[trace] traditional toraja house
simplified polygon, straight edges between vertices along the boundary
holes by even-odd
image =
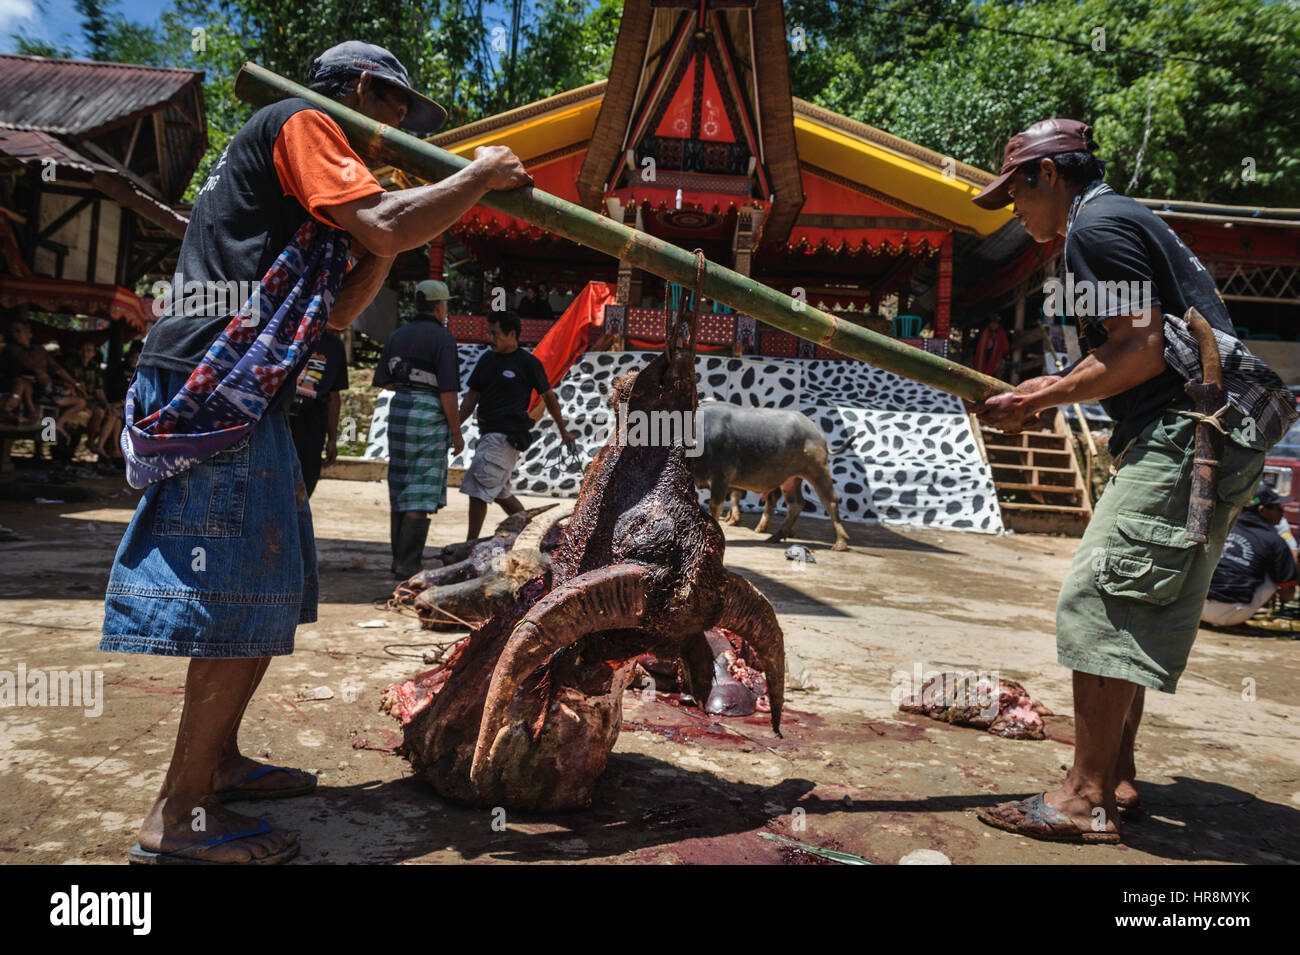
[[[791,96],[784,15],[780,1],[627,0],[608,79],[441,134],[431,141],[468,159],[479,145],[504,144],[521,157],[539,188],[618,219],[828,310],[945,355],[948,351],[954,236],[989,237],[1011,218],[1009,210],[984,211],[969,201],[992,176]],[[846,520],[872,519],[996,532],[1003,527],[990,471],[960,401],[861,364],[702,301],[700,397],[754,406],[795,408],[812,418],[833,446],[852,446],[834,459],[832,475]],[[549,364],[569,426],[588,455],[609,435],[603,398],[615,376],[644,362],[623,348],[662,348],[666,308],[690,308],[689,292],[486,207],[475,206],[431,250],[429,273],[440,278],[450,249],[460,274],[481,269],[487,281],[467,296],[477,315],[452,315],[449,325],[462,344],[462,370],[471,368],[485,334],[485,311],[522,284],[542,280],[570,291],[592,308],[589,350],[563,322],[566,362]],[[580,473],[566,465],[552,431],[544,428],[515,473],[520,492],[566,495],[575,491]],[[384,455],[383,412],[377,412],[367,456]],[[400,171],[385,169],[378,174],[400,187],[414,183]],[[530,345],[546,330],[526,323],[522,340]],[[807,491],[808,513],[823,513]],[[553,333],[538,350],[551,351]]]
[[[107,336],[118,342],[143,333],[153,316],[133,288],[144,275],[169,272],[168,259],[175,255],[188,220],[176,207],[208,144],[201,72],[106,63],[0,55],[0,309],[6,314],[53,314],[108,319]],[[111,361],[121,349],[110,349]]]
[[[608,79],[438,135],[432,142],[466,157],[485,143],[507,144],[522,158],[541,189],[606,213],[686,248],[702,248],[709,258],[822,307],[946,355],[950,318],[954,235],[989,236],[1010,219],[1008,210],[985,211],[968,201],[991,178],[989,174],[791,96],[784,17],[780,0],[627,0]],[[540,279],[575,291],[591,280],[617,283],[616,304],[629,306],[621,330],[635,342],[662,339],[664,283],[500,213],[476,206],[449,232],[506,289]],[[822,354],[791,336],[720,314],[702,330],[705,347],[787,356]],[[928,288],[913,296],[913,282],[924,268],[931,277]],[[434,247],[430,272],[440,275],[445,251]],[[882,303],[893,297],[888,312],[907,317],[893,323],[882,315]],[[385,172],[399,185],[407,181],[401,173]]]
[[[969,201],[993,176],[916,144],[791,96],[786,25],[780,0],[626,0],[608,79],[440,134],[431,141],[468,159],[479,145],[504,143],[522,158],[540,188],[658,236],[846,318],[970,364],[977,335],[994,315],[1002,319],[1013,365],[1028,376],[1044,361],[1038,310],[1043,280],[1054,273],[1059,248],[1033,244],[1006,209],[984,211]],[[1059,415],[1041,431],[1006,440],[959,421],[960,404],[945,405],[848,363],[818,364],[835,353],[702,302],[701,351],[804,360],[791,395],[778,385],[752,387],[749,397],[725,389],[712,397],[799,407],[836,440],[856,427],[877,436],[837,468],[836,485],[860,516],[991,529],[1080,530],[1091,514],[1087,467],[1079,468],[1066,417]],[[483,342],[491,292],[542,279],[575,293],[589,283],[607,283],[613,305],[591,315],[593,348],[655,347],[663,340],[666,307],[689,307],[682,290],[510,217],[477,205],[448,232],[488,280],[469,296],[479,315],[452,316],[451,327],[462,342]],[[1295,297],[1295,236],[1278,242],[1279,229],[1267,211],[1189,209],[1187,204],[1153,203],[1202,257],[1212,261],[1226,295]],[[522,466],[535,492],[553,487],[540,452]],[[949,430],[936,442],[913,440],[919,428],[941,420]],[[432,247],[428,273],[441,278],[447,250],[438,242]],[[547,331],[543,323],[525,323],[523,341],[534,344]],[[767,363],[775,381],[789,380],[785,367]],[[384,170],[397,186],[411,183],[402,173]],[[952,348],[960,325],[963,347]]]

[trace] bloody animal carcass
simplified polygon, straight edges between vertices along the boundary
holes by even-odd
[[[443,668],[387,689],[384,702],[405,722],[404,750],[417,773],[445,796],[475,805],[554,810],[586,807],[620,730],[623,692],[632,678],[636,658],[645,653],[681,660],[696,699],[707,699],[712,684],[714,656],[704,632],[722,626],[742,635],[762,663],[773,729],[779,734],[784,682],[784,639],[772,607],[751,583],[723,567],[724,537],[718,523],[700,507],[682,444],[620,444],[615,433],[588,466],[571,516],[551,557],[551,577],[537,576],[520,588],[514,605],[476,629]],[[626,404],[626,413],[691,412],[695,410],[695,317],[688,313],[673,324],[665,351],[641,370],[617,380],[610,405]]]

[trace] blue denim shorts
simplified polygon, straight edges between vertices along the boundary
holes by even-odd
[[[117,551],[107,587],[105,620],[99,650],[187,657],[251,658],[292,653],[296,626],[317,620],[318,584],[313,526],[295,447],[284,411],[269,411],[241,443],[176,476],[146,488]],[[183,385],[186,375],[143,366],[137,373],[137,407],[140,418],[162,406]]]

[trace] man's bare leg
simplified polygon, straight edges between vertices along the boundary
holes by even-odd
[[[64,409],[55,422],[56,430],[66,439],[71,436],[65,425],[69,419],[85,408],[85,400],[78,397],[66,396],[56,401],[59,407]]]
[[[1073,678],[1076,741],[1074,763],[1061,787],[1045,794],[1045,802],[1068,815],[1081,831],[1116,831],[1118,816],[1115,799],[1117,776],[1116,771],[1125,728],[1138,686],[1127,681],[1074,671]],[[1093,810],[1099,806],[1104,812],[1097,829],[1093,830]]]
[[[507,497],[500,497],[496,499],[496,503],[500,505],[505,511],[507,516],[525,510],[522,504],[515,496],[511,495]]]
[[[212,787],[215,792],[235,784],[263,764],[241,754],[238,744],[238,734],[247,706],[267,671],[271,657],[261,658],[261,664],[247,691],[237,719],[223,747],[213,779]],[[246,788],[272,791],[278,789],[296,789],[308,784],[312,778],[311,774],[301,770],[287,768],[282,771],[267,774],[242,784]]]
[[[1144,709],[1145,687],[1138,686],[1128,713],[1124,727],[1120,750],[1116,765],[1116,776],[1115,797],[1118,805],[1128,806],[1138,804],[1140,798],[1135,786],[1136,776],[1134,753],[1134,743]]]
[[[478,537],[486,516],[488,503],[472,496],[469,501],[468,531],[466,541],[472,541]]]
[[[97,441],[98,452],[104,457],[109,457],[111,454],[113,437],[121,431],[121,425],[115,414],[106,414]]]
[[[240,659],[192,659],[187,673],[185,700],[174,753],[160,793],[138,833],[141,847],[150,851],[175,852],[220,835],[256,828],[256,820],[222,807],[213,797],[213,779],[228,738],[234,733],[249,696],[265,668],[269,658]],[[246,862],[280,852],[297,841],[297,835],[274,828],[264,834],[246,837],[192,853],[197,857],[216,862]]]

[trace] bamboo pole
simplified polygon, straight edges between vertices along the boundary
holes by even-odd
[[[970,401],[979,401],[997,393],[1015,390],[1011,385],[946,359],[840,319],[710,261],[705,268],[704,295],[797,336]],[[685,287],[695,286],[696,258],[691,252],[531,186],[505,191],[489,191],[480,201],[483,205],[599,251]],[[465,168],[469,161],[404,132],[378,122],[251,62],[245,63],[235,82],[237,97],[260,107],[287,97],[300,97],[335,120],[361,155],[379,159],[428,181],[437,181]]]

